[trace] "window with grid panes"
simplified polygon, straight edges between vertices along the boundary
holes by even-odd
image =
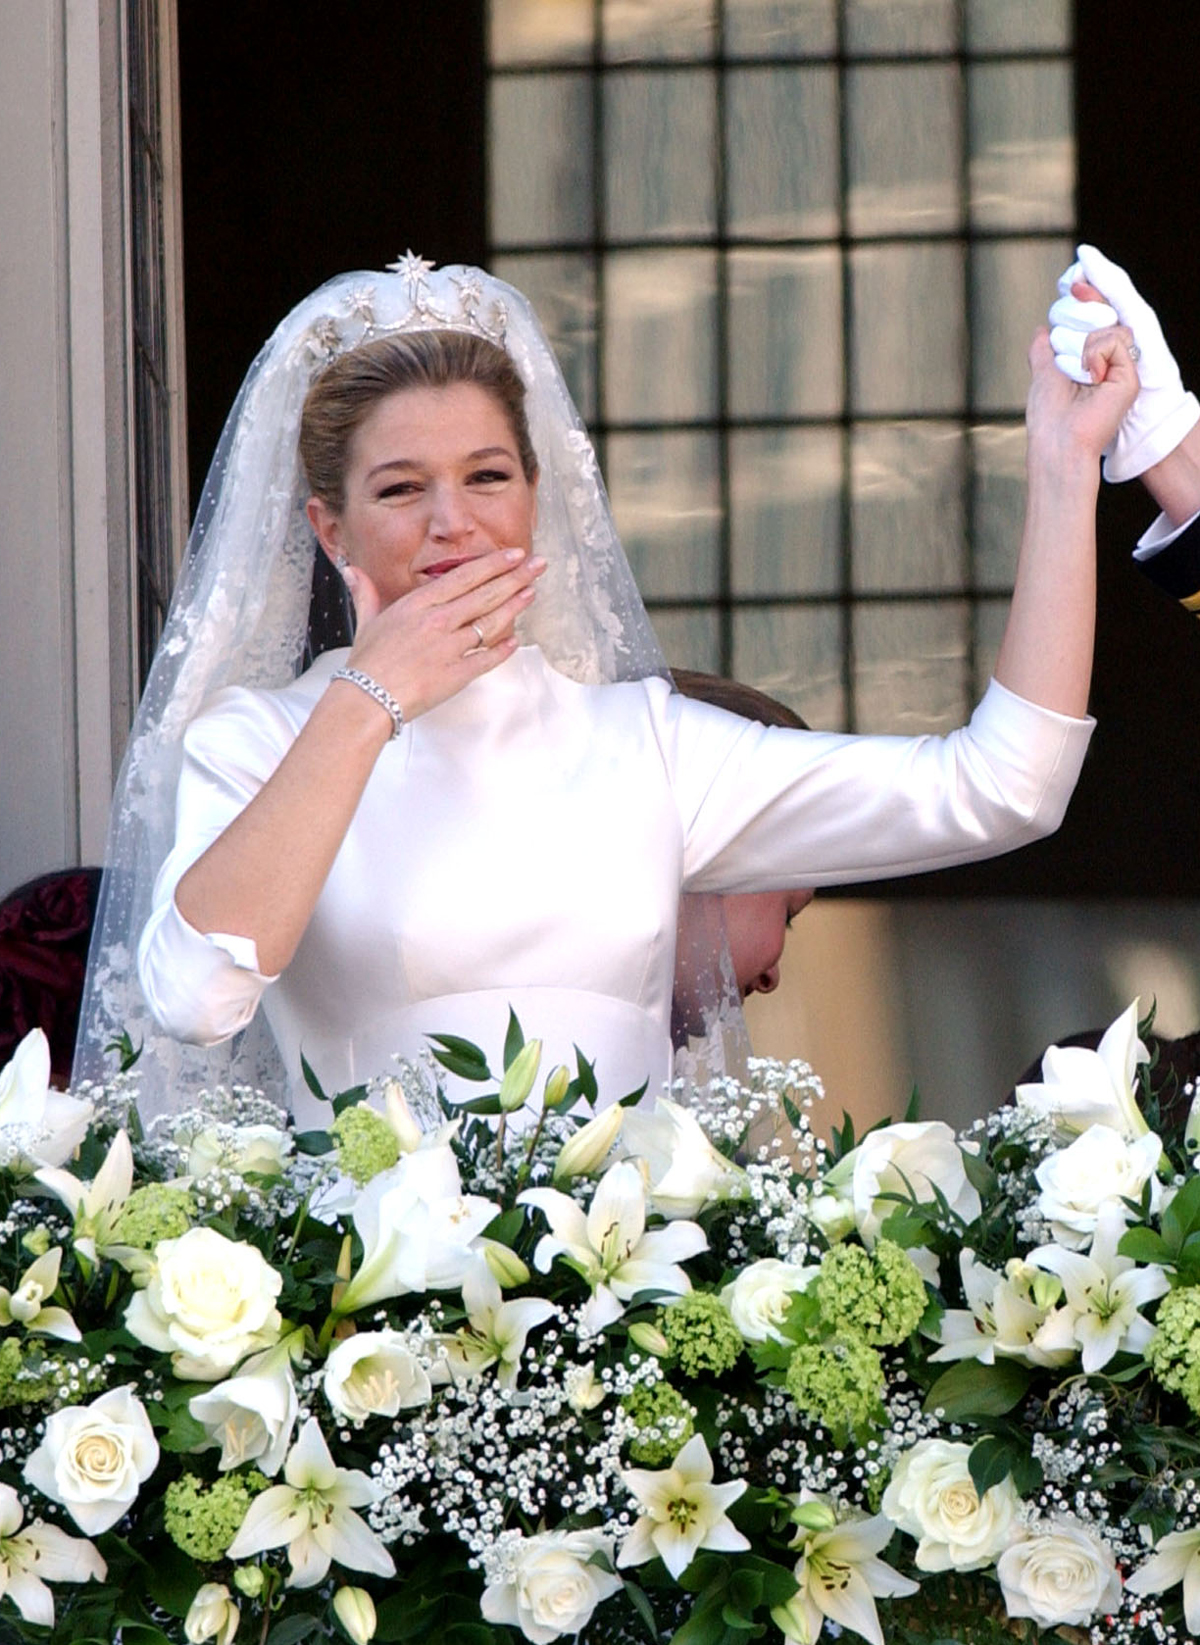
[[[963,721],[992,668],[1011,586],[1022,513],[1026,345],[1072,248],[1075,181],[1069,7],[1065,0],[579,0],[491,0],[489,11],[489,243],[491,267],[531,296],[552,338],[600,453],[624,542],[671,663],[728,672],[791,702],[817,727],[940,731]]]

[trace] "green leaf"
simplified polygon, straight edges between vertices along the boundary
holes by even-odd
[[[643,1589],[627,1578],[624,1583],[624,1592],[648,1630],[652,1639],[658,1640],[658,1629],[656,1619],[648,1598]]]
[[[1024,1497],[1031,1494],[1041,1486],[1043,1476],[1041,1467],[1031,1455],[1024,1436],[988,1435],[976,1443],[971,1450],[969,1465],[972,1480],[980,1497],[989,1489],[1010,1477],[1019,1494]]]
[[[340,1116],[346,1109],[364,1102],[367,1097],[367,1089],[365,1085],[357,1085],[337,1094],[332,1100],[332,1104],[335,1116]]]
[[[618,1106],[625,1107],[635,1107],[640,1104],[648,1088],[648,1081],[644,1081],[641,1086],[618,1099]]]
[[[480,1082],[494,1078],[482,1051],[473,1043],[458,1036],[432,1034],[427,1036],[433,1043],[433,1054],[435,1059],[450,1072],[469,1080]]]
[[[301,1053],[301,1063],[303,1078],[310,1091],[320,1102],[329,1100],[317,1076],[305,1056]]]
[[[498,1093],[491,1095],[454,1104],[457,1112],[463,1112],[475,1115],[490,1116],[498,1116],[502,1111]]]
[[[304,1642],[321,1637],[317,1627],[316,1620],[312,1615],[295,1615],[284,1618],[274,1625],[267,1636],[266,1645],[300,1645]]]
[[[708,1601],[697,1606],[690,1617],[677,1629],[672,1637],[672,1645],[717,1645],[724,1639],[725,1627],[720,1602]]]
[[[598,1095],[598,1085],[595,1077],[594,1062],[587,1059],[577,1045],[573,1047],[576,1056],[577,1074],[569,1089],[573,1090],[577,1087],[579,1096],[589,1103],[594,1103]]]
[[[515,1012],[510,1004],[510,1009],[503,1051],[503,1064],[505,1071],[509,1068],[525,1045],[525,1037]]]
[[[1010,1360],[1000,1360],[990,1367],[972,1360],[956,1363],[934,1383],[926,1397],[923,1407],[927,1414],[942,1409],[948,1421],[961,1421],[1005,1415],[1021,1402],[1033,1379],[1033,1371]]]
[[[1188,1235],[1200,1228],[1200,1177],[1192,1176],[1173,1198],[1161,1217],[1161,1227],[1163,1238],[1172,1249],[1177,1251],[1181,1248]]]
[[[1126,1230],[1118,1243],[1118,1253],[1139,1262],[1171,1263],[1173,1259],[1172,1252],[1161,1236],[1148,1227],[1138,1226]]]
[[[323,1130],[310,1130],[302,1132],[293,1133],[293,1141],[297,1152],[309,1156],[321,1156],[332,1152],[334,1147],[333,1141],[329,1133]]]

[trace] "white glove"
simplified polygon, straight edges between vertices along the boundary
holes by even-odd
[[[1089,383],[1092,377],[1080,364],[1085,336],[1099,327],[1121,323],[1134,333],[1140,390],[1105,455],[1104,476],[1112,483],[1135,479],[1174,450],[1200,418],[1200,407],[1194,395],[1184,390],[1179,369],[1165,341],[1157,316],[1137,291],[1128,274],[1091,245],[1077,247],[1078,260],[1058,280],[1059,299],[1050,308],[1051,342],[1059,368],[1076,382]],[[1075,282],[1088,283],[1105,294],[1107,302],[1081,302],[1070,294]]]

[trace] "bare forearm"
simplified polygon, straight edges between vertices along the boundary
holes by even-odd
[[[1162,511],[1175,527],[1184,524],[1200,511],[1200,424],[1196,424],[1174,450],[1160,462],[1144,472],[1142,480]]]
[[[1095,509],[1100,477],[1095,457],[1087,453],[1052,462],[1034,450],[1030,460],[1026,518],[1011,608],[995,671],[998,681],[1017,694],[1065,715],[1080,716],[1086,713],[1093,652],[1095,599]]]
[[[176,904],[186,920],[202,933],[222,932],[254,939],[261,971],[272,974],[283,970],[295,952],[380,751],[392,730],[386,712],[348,682],[333,682],[276,771],[247,806],[182,877],[176,889]]]

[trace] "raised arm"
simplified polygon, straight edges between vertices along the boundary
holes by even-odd
[[[1095,599],[1095,511],[1101,457],[1137,394],[1138,380],[1129,348],[1132,339],[1125,327],[1113,326],[1088,334],[1080,353],[1092,380],[1086,384],[1072,382],[1057,368],[1047,328],[1039,329],[1028,353],[1032,377],[1026,409],[1028,490],[1025,523],[1011,607],[995,670],[997,680],[1020,697],[1064,714],[1081,717],[1086,711],[1092,659]]]

